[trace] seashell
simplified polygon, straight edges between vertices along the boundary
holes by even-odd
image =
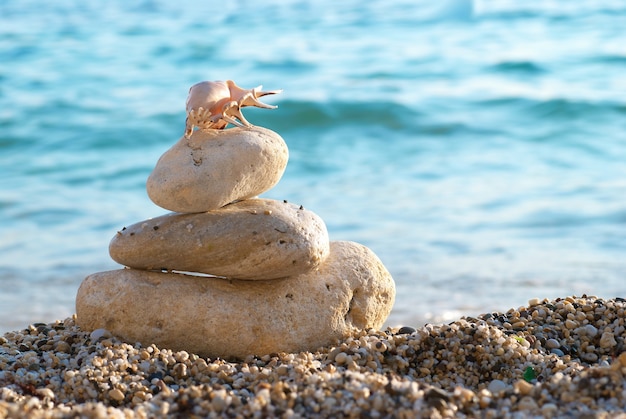
[[[261,91],[262,85],[252,89],[244,89],[238,86],[231,80],[225,81],[204,81],[193,85],[190,89],[186,104],[187,117],[186,122],[185,137],[189,138],[195,127],[203,130],[210,129],[224,129],[229,123],[239,127],[246,127],[251,125],[242,114],[240,108],[247,106],[254,106],[267,109],[274,109],[278,107],[262,103],[257,99],[263,96],[281,93],[283,90]]]

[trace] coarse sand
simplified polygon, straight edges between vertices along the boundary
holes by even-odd
[[[502,313],[487,313],[477,317],[464,317],[449,324],[369,330],[314,352],[272,354],[240,360],[206,359],[186,352],[122,342],[103,329],[88,333],[77,328],[74,317],[48,324],[34,324],[21,331],[9,332],[0,337],[0,417],[60,418],[71,417],[104,418],[205,417],[354,417],[435,418],[439,417],[524,418],[529,417],[626,418],[626,299],[602,299],[585,295],[551,300],[530,300],[528,305]]]

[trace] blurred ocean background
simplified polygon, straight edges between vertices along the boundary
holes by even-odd
[[[525,305],[531,297],[550,298],[585,294],[608,298],[626,295],[626,1],[485,1],[283,1],[182,2],[113,0],[104,2],[19,0],[0,2],[0,332],[20,329],[33,322],[48,322],[72,315],[77,288],[87,274],[119,267],[108,256],[108,243],[119,228],[166,212],[148,200],[144,182],[157,160],[184,132],[186,92],[197,81],[231,79],[247,89],[261,84],[267,89],[284,89],[283,94],[265,99],[279,110],[245,109],[248,121],[277,131],[289,145],[290,161],[281,183],[262,196],[304,205],[325,219],[332,240],[355,240],[373,249],[392,273],[397,285],[397,300],[388,324],[416,326]]]

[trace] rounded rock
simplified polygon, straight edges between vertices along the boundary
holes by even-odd
[[[508,385],[503,381],[498,379],[495,379],[490,382],[488,386],[488,390],[493,394],[496,394],[503,391],[507,389]]]
[[[534,387],[532,383],[530,383],[525,380],[521,379],[516,381],[513,385],[514,389],[519,393],[524,396],[529,395],[532,391]]]
[[[551,338],[546,341],[545,346],[549,349],[553,349],[560,348],[561,344],[555,339]]]
[[[600,340],[600,347],[603,348],[611,348],[617,345],[617,341],[615,339],[615,335],[611,332],[607,332],[602,333]]]
[[[585,333],[588,337],[593,338],[598,335],[598,329],[594,326],[592,324],[588,324],[582,327]]]
[[[552,348],[550,351],[550,353],[554,354],[560,357],[562,357],[564,356],[564,352],[561,349],[557,348]]]
[[[183,136],[178,142],[162,155],[147,181],[147,192],[151,200],[157,205],[170,211],[187,213],[202,212],[217,209],[232,202],[256,196],[270,189],[278,183],[284,172],[288,159],[288,149],[283,139],[276,132],[256,126],[252,127],[221,130],[216,129],[195,131],[189,138]]]
[[[51,389],[47,388],[43,387],[45,388],[39,388],[35,390],[35,394],[42,398],[47,398],[51,400],[55,400],[55,395],[53,391]]]
[[[580,355],[580,358],[585,361],[590,362],[596,362],[598,359],[598,355],[594,353],[588,352]]]
[[[117,233],[110,243],[109,250],[112,259],[121,264],[135,269],[192,272],[231,278],[258,280],[275,279],[305,273],[314,269],[329,256],[329,241],[327,229],[322,219],[313,212],[293,204],[267,199],[250,199],[231,204],[218,210],[203,213],[187,214],[172,213],[134,224]]]
[[[416,332],[417,331],[415,328],[408,326],[402,326],[404,327],[400,327],[397,333],[398,334],[412,334]]]
[[[117,389],[113,389],[108,392],[109,397],[114,400],[119,402],[124,400],[125,396],[123,392],[121,390]]]
[[[278,280],[260,281],[231,280],[128,269],[97,273],[87,277],[80,286],[76,301],[77,323],[84,331],[105,328],[115,335],[129,342],[140,342],[146,346],[153,344],[171,349],[196,353],[204,357],[243,358],[249,354],[261,355],[282,352],[312,351],[362,330],[381,327],[391,311],[395,296],[395,286],[391,276],[377,256],[366,247],[354,242],[331,242],[329,256],[319,268],[309,273]]]
[[[96,329],[92,331],[90,335],[90,339],[95,342],[96,341],[100,340],[102,338],[106,338],[111,337],[111,334],[105,329]]]

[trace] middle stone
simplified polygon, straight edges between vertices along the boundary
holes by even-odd
[[[329,239],[326,227],[322,219],[314,213],[296,205],[270,199],[249,199],[234,203],[213,211],[189,214],[171,213],[134,224],[118,232],[110,243],[109,250],[112,259],[121,264],[135,269],[195,272],[230,278],[258,280],[276,279],[304,273],[317,268],[329,255]]]

